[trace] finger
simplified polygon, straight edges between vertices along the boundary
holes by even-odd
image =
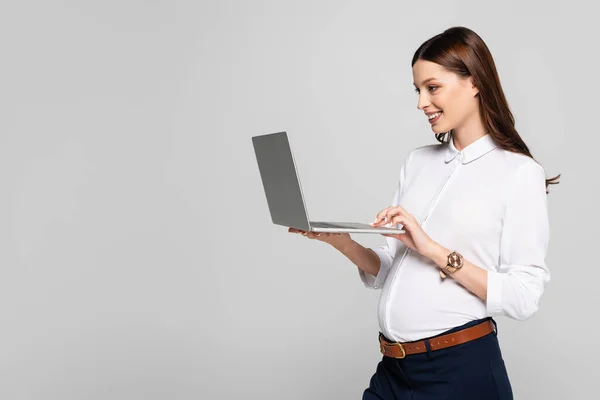
[[[389,209],[394,208],[391,206],[384,209],[377,214],[375,220],[370,224],[372,225],[381,224],[379,223],[387,222],[386,216]]]
[[[371,226],[381,226],[381,225],[390,223],[391,218],[399,212],[395,211],[396,207],[388,207],[380,212],[375,222],[371,223]]]
[[[388,211],[388,215],[387,216],[390,223],[394,216],[401,215],[405,216],[407,218],[406,221],[410,221],[417,222],[416,218],[411,214],[406,211],[402,206],[398,205],[393,208],[393,209]]]
[[[391,221],[392,218],[397,215],[404,215],[405,213],[404,209],[403,208],[399,206],[396,206],[387,211],[387,214],[386,214],[388,221]]]
[[[404,215],[399,214],[391,218],[390,222],[392,225],[401,224],[404,226],[406,226],[409,221],[409,218],[405,215]]]
[[[405,215],[411,219],[416,220],[414,216],[406,211],[402,206],[398,205],[397,208],[401,213]]]
[[[376,221],[380,221],[381,222],[386,216],[388,211],[394,207],[392,206],[390,206],[382,210],[377,214]]]

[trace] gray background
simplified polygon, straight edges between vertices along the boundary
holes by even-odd
[[[285,130],[290,133],[311,218],[369,222],[393,197],[401,162],[413,147],[436,143],[428,123],[417,107],[409,61],[421,42],[453,25],[466,25],[481,35],[491,49],[520,133],[550,177],[562,172],[562,184],[550,188],[551,241],[547,261],[553,276],[536,315],[523,323],[499,317],[500,342],[517,399],[590,399],[597,389],[599,347],[595,345],[598,269],[595,245],[598,132],[597,23],[583,1],[502,3],[463,2],[333,1],[6,1],[0,7],[1,50],[0,195],[0,399],[359,399],[378,363],[376,307],[379,292],[363,288],[355,266],[327,245],[294,235],[271,223],[250,139],[254,135]],[[384,243],[380,235],[354,236],[367,247]]]

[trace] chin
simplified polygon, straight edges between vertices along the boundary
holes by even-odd
[[[448,131],[448,129],[444,129],[444,128],[437,125],[433,125],[431,128],[434,133],[437,134],[443,133]]]

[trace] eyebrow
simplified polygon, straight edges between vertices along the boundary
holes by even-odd
[[[423,84],[429,83],[427,82],[437,79],[434,77],[430,77],[432,78],[429,78],[422,82],[424,83],[421,84],[425,85]],[[413,84],[416,88],[417,87],[415,83],[414,85],[414,81]]]

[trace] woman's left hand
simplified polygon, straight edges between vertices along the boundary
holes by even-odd
[[[429,257],[428,255],[433,253],[433,249],[438,245],[426,234],[421,226],[413,215],[408,213],[404,208],[398,205],[398,206],[389,207],[378,213],[375,220],[371,225],[375,227],[383,226],[389,223],[393,226],[399,223],[406,232],[402,234],[381,234],[384,236],[395,238],[403,243],[408,247],[416,251],[422,255]]]

